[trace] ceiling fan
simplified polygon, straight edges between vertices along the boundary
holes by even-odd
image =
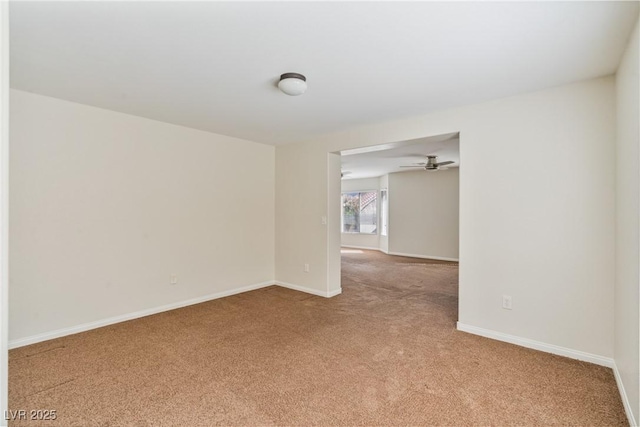
[[[433,155],[427,155],[427,162],[416,163],[415,165],[407,166],[399,166],[402,168],[421,168],[428,171],[434,171],[441,170],[441,167],[444,166],[455,163],[454,161],[449,161],[437,162],[437,156]]]

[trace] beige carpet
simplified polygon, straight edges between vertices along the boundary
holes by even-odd
[[[14,422],[10,425],[105,426],[314,425],[551,425],[600,426],[627,425],[612,370],[455,331],[457,304],[457,264],[388,256],[369,251],[343,254],[343,295],[327,299],[277,287],[271,287],[29,346],[10,351],[10,409],[56,409],[58,420],[51,422]]]

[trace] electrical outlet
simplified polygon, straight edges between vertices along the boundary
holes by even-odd
[[[508,295],[503,295],[502,298],[502,307],[503,309],[512,310],[512,297]]]
[[[177,285],[178,281],[178,278],[176,274],[171,274],[170,277],[170,284],[173,285]]]
[[[310,271],[310,267],[308,263],[305,263],[304,266],[303,270],[308,273]]]

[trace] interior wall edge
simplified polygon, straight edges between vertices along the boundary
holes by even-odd
[[[637,421],[635,420],[629,398],[625,389],[623,381],[617,365],[614,360],[613,366],[613,370],[615,379],[622,401],[626,416],[629,422],[630,426],[634,427],[638,427]]]
[[[338,295],[342,293],[342,288],[334,289],[332,290],[322,291],[304,286],[276,280],[275,283],[278,286],[310,294],[317,296],[328,298]]]
[[[615,94],[616,134],[614,158],[615,170],[615,276],[613,289],[614,299],[614,356],[616,367],[616,380],[620,389],[624,391],[623,399],[629,420],[631,425],[636,425],[636,420],[640,422],[640,273],[638,261],[640,257],[640,105],[639,97],[640,89],[640,9],[635,26],[629,38],[615,77]]]
[[[8,217],[9,191],[9,98],[10,94],[9,85],[9,1],[1,1],[0,7],[0,130],[0,236],[0,379],[0,413],[4,414],[8,407],[8,325],[9,291],[8,255],[9,239],[8,235],[9,225]],[[5,416],[0,416],[0,425],[7,426],[7,421]]]

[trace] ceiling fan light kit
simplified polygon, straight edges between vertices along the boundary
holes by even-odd
[[[307,87],[306,78],[304,75],[297,73],[285,73],[280,76],[280,80],[278,84],[278,88],[284,93],[291,96],[298,96],[306,92]]]

